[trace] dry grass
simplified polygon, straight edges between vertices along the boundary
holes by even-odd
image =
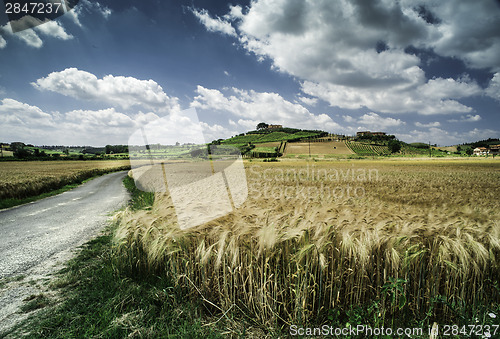
[[[127,169],[130,165],[129,160],[119,160],[115,161],[22,161],[0,162],[0,200],[9,198],[20,199],[36,195],[60,188],[68,184],[76,183],[96,175],[108,172],[114,169]]]
[[[498,198],[500,194],[500,161],[453,161],[379,161],[293,162],[246,164],[250,195],[244,205],[232,213],[194,229],[180,230],[176,222],[175,210],[168,194],[158,193],[151,211],[122,212],[120,226],[115,236],[118,247],[129,261],[129,265],[142,272],[171,275],[195,298],[203,297],[209,307],[226,311],[234,305],[254,320],[266,326],[280,324],[321,322],[329,309],[347,310],[351,306],[378,302],[382,317],[397,317],[404,312],[418,319],[429,317],[433,319],[449,319],[453,317],[451,309],[443,304],[435,308],[432,301],[444,296],[449,304],[466,305],[488,304],[499,301],[499,296],[492,283],[499,279],[500,267],[497,259],[500,255],[500,212]],[[348,186],[359,193],[350,197],[324,192],[346,192]],[[401,279],[398,292],[391,283],[391,278]]]

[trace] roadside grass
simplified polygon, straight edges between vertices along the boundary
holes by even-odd
[[[19,275],[17,276],[1,278],[0,281],[0,289],[12,282],[15,281],[20,281],[24,279],[26,277],[23,275]]]
[[[13,207],[24,204],[39,200],[59,194],[77,187],[82,184],[96,177],[92,177],[87,180],[85,180],[80,183],[70,184],[58,189],[35,196],[30,197],[21,199],[17,199],[13,198],[8,199],[0,200],[0,209],[3,209]]]
[[[50,304],[50,299],[46,296],[43,294],[39,294],[37,295],[32,295],[24,300],[23,301],[27,302],[21,307],[21,311],[25,313],[26,313],[45,307]]]
[[[83,245],[78,255],[67,263],[64,269],[58,273],[59,277],[49,285],[50,289],[57,292],[59,301],[54,301],[44,295],[31,296],[22,308],[23,313],[37,309],[44,308],[9,332],[0,335],[8,335],[14,337],[21,332],[30,332],[24,337],[31,338],[85,338],[92,337],[113,338],[136,337],[159,338],[221,338],[224,334],[224,329],[207,324],[216,318],[210,316],[209,311],[203,304],[202,300],[190,302],[175,282],[165,277],[141,274],[132,268],[125,265],[125,261],[117,255],[112,239],[116,225],[110,225],[102,235]],[[154,200],[154,194],[140,191],[135,187],[133,179],[126,177],[123,182],[131,194],[129,208],[136,210],[148,208]],[[225,321],[219,321],[218,326],[222,325]]]

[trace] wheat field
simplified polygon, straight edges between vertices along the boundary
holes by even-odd
[[[500,160],[334,161],[330,162],[286,161],[275,163],[245,163],[249,195],[244,204],[231,213],[195,228],[181,230],[177,225],[175,209],[168,193],[156,193],[155,202],[151,210],[134,211],[126,210],[118,214],[119,226],[115,235],[116,248],[126,264],[140,274],[163,274],[173,278],[193,298],[203,299],[207,308],[224,312],[237,310],[262,326],[272,327],[301,323],[321,323],[333,309],[346,312],[355,305],[370,305],[376,309],[379,318],[395,319],[409,315],[419,319],[450,321],[456,317],[452,305],[463,306],[488,305],[500,302],[498,293],[500,244]]]
[[[9,198],[20,199],[36,195],[63,187],[65,185],[75,183],[91,177],[95,175],[102,174],[117,169],[128,169],[131,163],[127,160],[105,161],[68,161],[8,161],[0,162],[0,200]]]

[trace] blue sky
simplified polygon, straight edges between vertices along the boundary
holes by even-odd
[[[81,0],[73,10],[54,21],[14,34],[4,16],[0,30],[0,142],[22,141],[35,144],[104,145],[126,143],[130,135],[142,125],[192,107],[196,108],[206,139],[224,138],[253,129],[259,121],[299,128],[320,129],[335,133],[354,134],[360,130],[386,131],[407,142],[419,141],[447,145],[500,136],[500,5],[495,0],[419,1],[276,0],[236,1],[98,1]]]

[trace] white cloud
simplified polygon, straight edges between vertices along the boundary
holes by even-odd
[[[341,116],[343,117],[344,121],[348,123],[352,123],[356,121],[355,120],[352,116],[346,115]]]
[[[84,27],[83,26],[80,20],[81,10],[81,6],[77,6],[64,14],[67,16],[78,26],[80,27]]]
[[[456,79],[426,79],[419,56],[410,53],[405,49],[411,46],[432,51],[442,56],[453,57],[462,60],[471,67],[495,69],[500,68],[500,35],[497,30],[500,25],[500,12],[493,1],[460,1],[452,3],[402,0],[397,2],[387,0],[371,1],[347,1],[343,0],[321,1],[275,0],[255,0],[244,10],[239,6],[230,7],[230,12],[221,18],[212,19],[205,10],[198,11],[211,20],[201,21],[209,31],[217,31],[232,35],[237,34],[240,44],[256,56],[258,60],[270,59],[273,69],[297,77],[301,82],[304,93],[324,100],[332,106],[353,109],[365,107],[382,113],[400,113],[413,112],[424,114],[470,113],[473,109],[458,101],[463,98],[480,95],[484,92],[479,86],[468,78]],[[496,96],[498,91],[491,89]]]
[[[422,77],[415,75],[413,86],[395,86],[391,89],[383,88],[357,88],[327,83],[320,84],[308,81],[303,82],[302,89],[305,93],[322,99],[334,106],[350,109],[357,109],[365,107],[384,113],[410,113],[414,112],[425,115],[463,113],[470,113],[473,109],[455,100],[446,98],[468,97],[479,94],[481,90],[477,84],[473,82],[468,83],[462,80],[446,79],[435,79],[425,82]],[[419,69],[414,69],[415,73],[424,73]]]
[[[141,80],[131,77],[107,75],[100,79],[93,74],[73,68],[68,68],[62,71],[50,73],[47,77],[39,79],[31,85],[38,89],[51,91],[81,100],[97,101],[126,108],[137,106],[160,111],[179,110],[178,98],[168,96],[159,84],[152,80]]]
[[[263,121],[273,124],[279,124],[292,127],[313,128],[328,130],[333,130],[341,127],[325,114],[315,115],[302,105],[288,101],[276,93],[260,92],[242,90],[234,88],[230,89],[227,94],[215,89],[208,89],[198,85],[197,91],[197,95],[191,105],[202,110],[226,112],[240,118],[237,123],[242,126],[255,128],[256,124]]]
[[[463,116],[459,119],[453,119],[447,120],[450,122],[476,122],[481,120],[482,119],[480,115],[476,115],[468,114],[464,116]]]
[[[75,110],[64,113],[54,112],[47,113],[40,108],[8,98],[0,100],[0,124],[3,128],[2,137],[3,141],[21,141],[36,144],[68,144],[101,146],[109,144],[127,143],[129,136],[140,127],[159,119],[158,115],[152,112],[129,114],[121,113],[112,108],[97,110]],[[176,129],[180,134],[189,132],[181,130],[183,126],[191,126],[183,123],[175,125],[181,127]],[[175,112],[167,116],[171,121],[180,121],[176,117]]]
[[[86,128],[102,127],[132,127],[135,125],[132,118],[122,113],[116,112],[114,108],[110,108],[106,109],[94,111],[90,110],[74,110],[69,112],[65,114],[66,119]]]
[[[11,27],[9,23],[8,23],[0,27],[0,31],[7,37],[13,37],[18,39],[22,41],[31,47],[38,48],[43,47],[43,42],[38,35],[33,29],[29,29],[18,32],[13,34]]]
[[[263,121],[255,120],[243,119],[239,119],[238,122],[239,125],[244,127],[247,130],[254,130],[256,127],[258,123],[262,122]]]
[[[193,8],[191,11],[206,28],[209,32],[219,32],[227,35],[236,37],[237,35],[235,30],[230,23],[218,17],[214,18],[211,17],[206,10],[198,10]]]
[[[440,127],[441,125],[441,123],[437,121],[424,124],[426,123],[414,122],[415,126],[422,128]]]
[[[26,104],[10,98],[1,99],[0,110],[0,121],[2,124],[4,131],[6,131],[5,124],[12,124],[26,127],[49,126],[54,126],[54,122],[51,115],[42,111],[40,108]]]
[[[318,103],[318,99],[316,98],[312,98],[301,96],[300,96],[297,98],[305,104],[310,106],[314,106]]]
[[[478,68],[488,68],[494,71],[500,71],[500,36],[497,29],[500,25],[500,10],[497,1],[471,1],[461,0],[452,2],[442,1],[432,3],[426,2],[426,6],[442,21],[434,27],[438,38],[433,41],[427,41],[426,45],[434,50],[438,54],[442,56],[456,57],[464,61],[469,67]],[[412,1],[406,0],[409,6],[412,5]]]
[[[5,39],[4,40],[3,36],[0,35],[0,49],[2,49],[6,47],[7,43]]]
[[[486,90],[486,94],[491,97],[499,101],[500,101],[500,72],[496,72],[498,73],[495,73],[488,86]]]
[[[31,47],[37,48],[41,48],[43,45],[43,40],[40,38],[39,33],[48,37],[56,38],[62,40],[68,40],[73,38],[72,34],[68,34],[58,21],[49,21],[30,29],[27,29],[14,33],[13,32],[10,24],[8,23],[0,27],[0,33],[2,33],[8,37],[13,37],[22,41]],[[4,38],[2,37],[5,43],[3,47],[5,47],[6,43]]]
[[[238,135],[238,131],[230,130],[218,124],[215,124],[211,125],[207,123],[203,122],[200,122],[201,127],[205,138],[205,141],[209,142],[213,140],[216,140],[220,138],[226,138],[230,136]]]
[[[96,1],[82,0],[80,0],[79,4],[74,8],[78,10],[77,14],[81,14],[84,9],[87,13],[97,13],[101,15],[107,20],[112,13],[112,10],[109,8]]]
[[[39,32],[47,36],[48,36],[63,40],[68,40],[73,38],[73,36],[67,33],[66,32],[62,26],[56,21],[50,21],[48,22],[35,27],[34,29]]]
[[[357,122],[368,127],[372,127],[382,129],[386,129],[392,127],[403,125],[406,124],[401,120],[388,117],[389,118],[384,118],[373,112],[362,115]]]

